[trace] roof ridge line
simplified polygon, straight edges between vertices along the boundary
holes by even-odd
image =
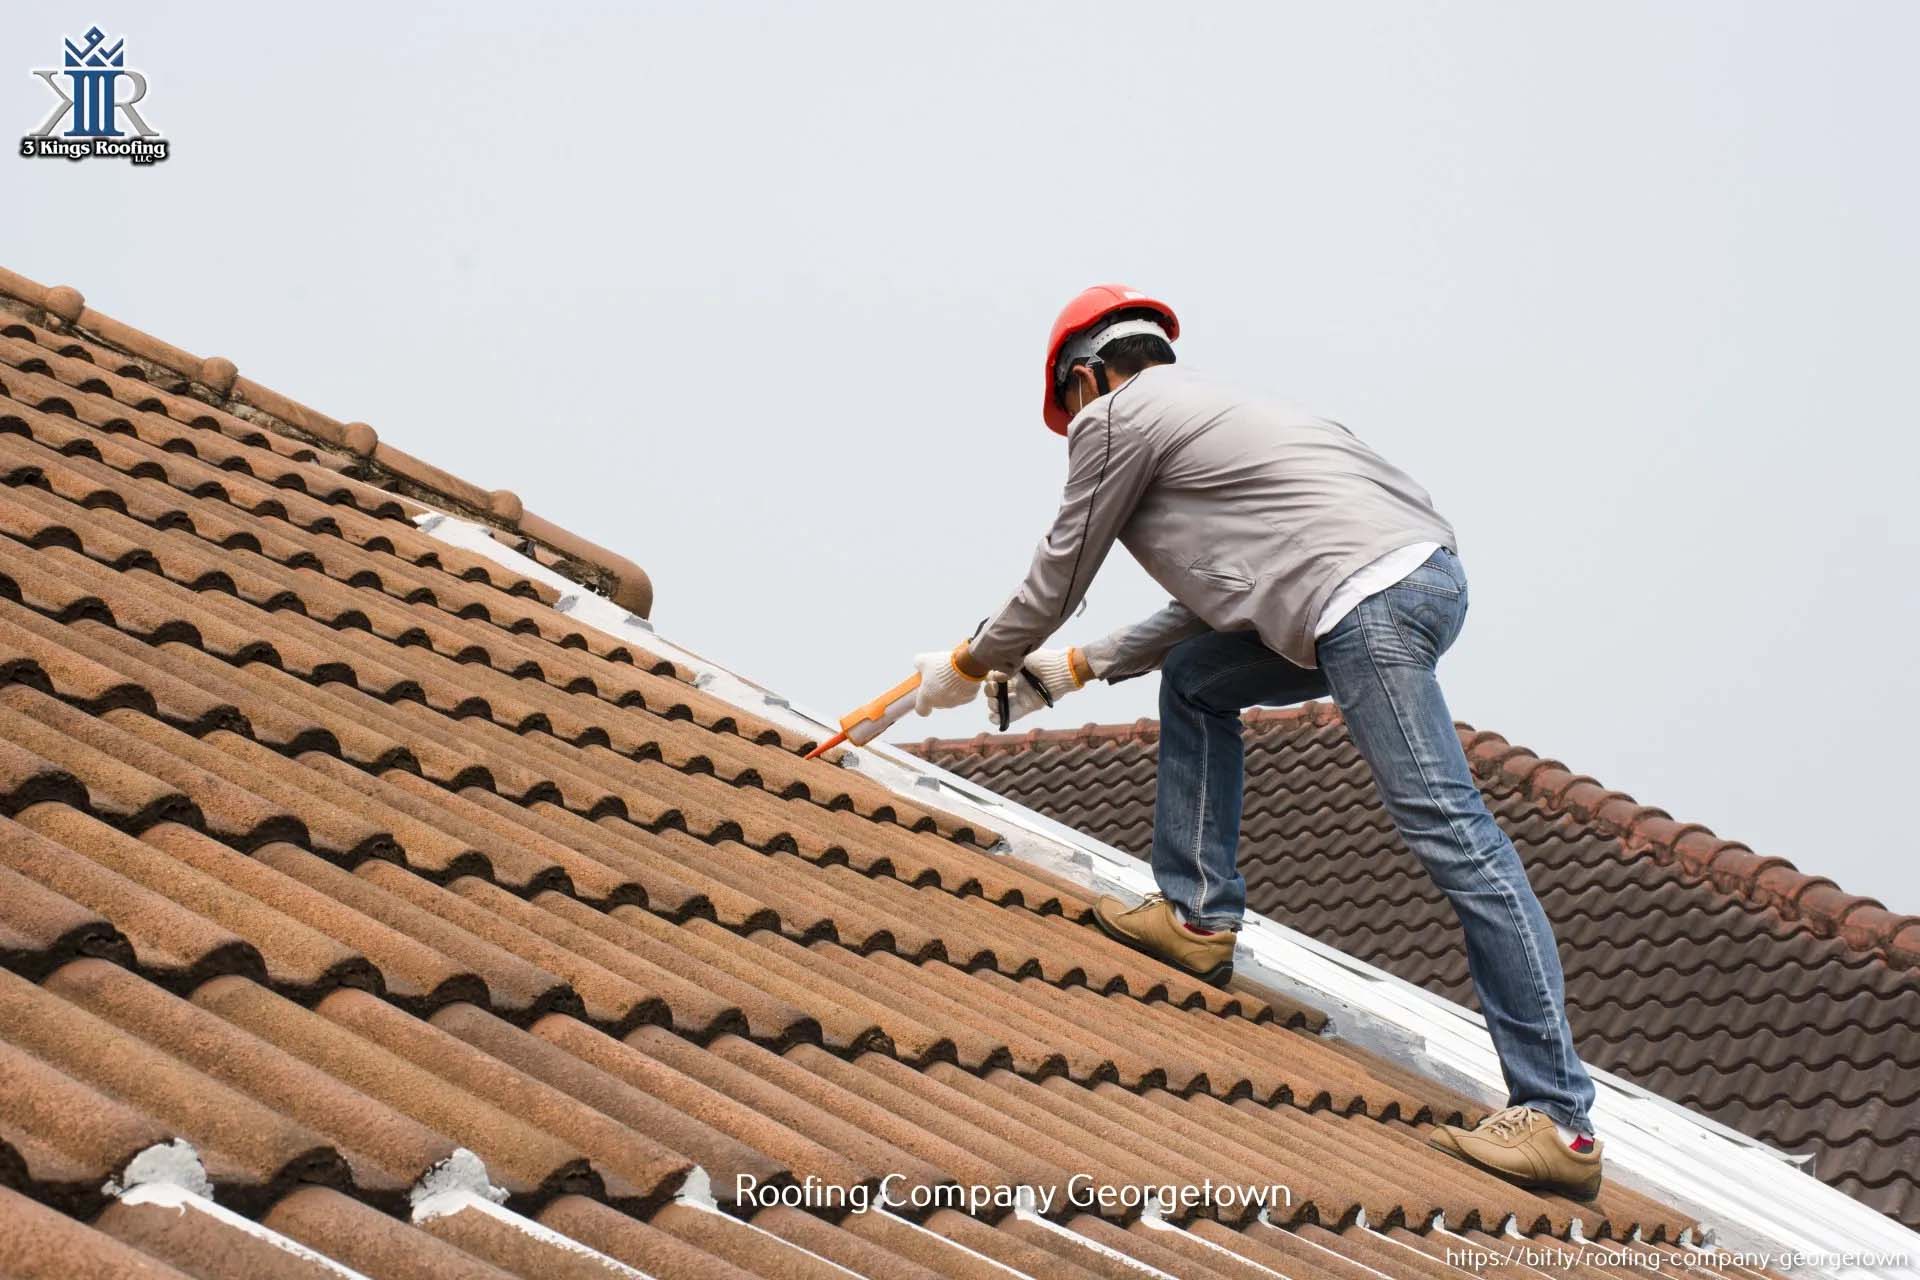
[[[386,443],[365,421],[342,422],[239,374],[233,361],[221,356],[199,357],[87,306],[81,292],[69,286],[46,286],[0,266],[0,313],[13,312],[56,333],[72,333],[133,359],[145,372],[162,371],[187,380],[180,392],[284,436],[354,456],[366,477],[390,479],[402,494],[426,498],[433,505],[540,544],[562,561],[554,568],[642,618],[650,616],[654,593],[649,575],[635,562],[525,509],[518,495],[507,489],[487,490]]]
[[[1876,899],[1845,892],[1830,877],[1804,874],[1784,857],[1758,855],[1746,843],[1722,838],[1703,824],[1678,821],[1662,809],[1641,804],[1625,792],[1607,788],[1589,775],[1575,774],[1557,759],[1544,758],[1495,732],[1455,721],[1470,763],[1479,775],[1503,774],[1543,809],[1594,825],[1619,840],[1628,852],[1676,869],[1725,893],[1748,908],[1844,944],[1891,967],[1920,968],[1920,916],[1893,913]],[[980,733],[971,738],[925,740],[901,745],[903,749],[925,758],[962,753],[982,758],[1051,746],[1158,741],[1158,721],[1142,718],[1128,724],[1088,724],[1073,730],[1036,729],[1020,734]],[[1242,713],[1243,722],[1253,728],[1340,724],[1340,712],[1330,701],[1316,700],[1284,708],[1255,708]]]
[[[1542,757],[1494,732],[1458,723],[1470,764],[1481,774],[1501,773],[1543,808],[1589,823],[1616,837],[1629,853],[1647,856],[1660,865],[1675,865],[1684,873],[1782,921],[1805,926],[1818,937],[1837,940],[1870,957],[1898,967],[1920,968],[1920,916],[1896,914],[1876,899],[1844,892],[1830,877],[1805,874],[1784,857],[1758,855],[1747,843],[1723,838],[1701,823],[1677,821],[1663,809],[1641,804],[1627,793],[1605,787],[1589,775],[1575,774],[1560,761]]]

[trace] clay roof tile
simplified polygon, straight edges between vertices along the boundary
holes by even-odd
[[[1001,1213],[826,1217],[736,1202],[736,1178],[866,1189],[894,1171],[913,1189],[1026,1180],[1061,1194],[1076,1171],[1108,1181],[1260,1171],[1309,1192],[1291,1226],[1330,1223],[1325,1259],[1375,1250],[1355,1223],[1448,1215],[1565,1233],[1571,1210],[1467,1171],[1424,1147],[1414,1126],[1474,1105],[1325,1031],[1325,1015],[1241,982],[1222,992],[1120,947],[1091,926],[1088,888],[996,851],[998,833],[838,762],[801,760],[812,730],[737,707],[595,609],[566,607],[549,570],[644,614],[652,587],[638,567],[403,449],[401,435],[323,413],[101,314],[73,292],[0,275],[0,976],[0,1180],[32,1193],[24,1208],[0,1197],[0,1261],[19,1224],[53,1209],[75,1257],[132,1257],[101,1226],[197,1274],[263,1274],[309,1260],[167,1183],[171,1217],[108,1184],[159,1143],[176,1180],[203,1168],[217,1204],[368,1275],[755,1274],[991,1274],[990,1257],[1053,1275],[1132,1275],[1130,1257],[1193,1274],[1248,1275],[1234,1257],[1062,1209],[1066,1235]],[[1030,734],[992,748],[1004,784],[1087,759],[1100,778],[1139,784],[1158,729],[1145,722]],[[1470,743],[1482,775],[1506,787],[1550,781],[1648,844],[1700,836],[1487,734]],[[1291,779],[1365,777],[1329,705],[1249,714],[1249,732],[1299,735],[1307,749],[1274,768]],[[1894,955],[1903,932],[1877,905],[1782,880],[1800,910]],[[1366,846],[1388,828],[1354,808],[1302,829],[1325,858]],[[460,550],[416,524],[446,513],[481,525],[533,562]],[[1610,1195],[1593,1231],[1667,1230],[1661,1208]],[[1265,1258],[1306,1240],[1226,1212],[1227,1240]],[[480,1196],[479,1175],[508,1194],[503,1208]]]
[[[1909,1021],[1907,975],[1920,959],[1920,926],[1878,903],[1626,796],[1493,733],[1459,725],[1460,741],[1500,821],[1517,842],[1563,942],[1571,1011],[1583,1056],[1790,1149],[1816,1148],[1815,1172],[1904,1220],[1920,1223],[1920,1185],[1880,1166],[1886,1132],[1920,1134],[1920,1097],[1879,1084],[1879,1066],[1902,1054],[1877,1030]],[[1253,906],[1453,999],[1473,999],[1463,952],[1444,901],[1405,854],[1341,728],[1311,708],[1248,718],[1249,785],[1241,854]],[[923,744],[933,761],[1124,848],[1145,852],[1151,827],[1154,763],[1150,732],[1131,724]],[[1313,1070],[1322,1104],[1344,1096],[1384,1102],[1401,1086],[1400,1104],[1442,1115],[1462,1110],[1460,1100],[1403,1079],[1381,1064],[1381,1080],[1331,1091],[1332,1075]],[[1849,1099],[1872,1096],[1889,1112],[1872,1125],[1851,1119]],[[1227,1056],[1207,1054],[1210,1090],[1218,1090]],[[1623,1198],[1612,1202],[1625,1217],[1650,1214],[1653,1206]],[[1687,995],[1674,1004],[1674,975],[1683,975]]]

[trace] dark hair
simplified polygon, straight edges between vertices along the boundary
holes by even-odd
[[[1152,334],[1135,334],[1119,338],[1098,348],[1096,355],[1117,378],[1128,378],[1151,365],[1176,363],[1174,349],[1167,340]],[[1134,308],[1114,313],[1110,318],[1114,321],[1141,318],[1150,319],[1165,325],[1164,314],[1149,308]]]

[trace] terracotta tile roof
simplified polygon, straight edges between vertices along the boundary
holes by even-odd
[[[336,421],[82,307],[77,294],[0,276],[0,1274],[47,1275],[525,1275],[930,1275],[1137,1276],[1129,1258],[1187,1276],[1455,1274],[1445,1255],[1493,1232],[1641,1242],[1674,1256],[1693,1220],[1617,1184],[1589,1206],[1518,1190],[1431,1152],[1423,1128],[1480,1113],[1469,1099],[1321,1031],[1322,1014],[1248,986],[1219,992],[1113,945],[1087,923],[1087,891],[994,851],[996,833],[912,801],[859,771],[800,758],[808,739],[698,688],[683,665],[572,617],[543,578],[422,535],[411,518],[441,508],[477,517],[642,612],[644,576],[624,561]],[[1259,1218],[1249,1206],[1171,1206],[1164,1222],[1127,1203],[850,1214],[754,1204],[742,1184],[869,1191],[890,1175],[897,1193],[1025,1183],[1047,1196],[1090,1185],[1285,1184],[1292,1198]]]
[[[254,499],[271,501],[278,486],[278,501],[317,518],[346,492],[371,501],[374,512],[419,510],[418,501],[491,524],[564,572],[643,618],[651,612],[652,584],[641,567],[529,511],[509,489],[486,490],[393,447],[365,422],[342,422],[248,379],[226,357],[198,357],[92,309],[71,286],[47,287],[0,267],[0,290],[12,323],[0,343],[0,363],[10,370],[8,386],[18,404],[56,400],[70,431],[99,426],[120,437],[97,447],[110,467],[129,449],[168,476],[174,464],[190,476],[211,469],[235,471],[220,499],[248,512]],[[62,427],[53,424],[43,442],[62,449]],[[336,511],[349,528],[374,528]],[[298,514],[274,516],[307,527]],[[475,566],[457,565],[450,571],[464,575]],[[107,362],[94,357],[101,350],[113,353]],[[175,454],[171,459],[152,456],[156,450]],[[358,543],[353,531],[336,535]],[[79,473],[101,478],[84,465]]]
[[[1920,1226],[1920,1181],[1912,1158],[1920,1133],[1920,920],[1898,914],[1699,826],[1682,822],[1489,732],[1459,729],[1489,804],[1520,850],[1560,938],[1578,1047],[1586,1060],[1788,1151],[1813,1154],[1816,1175],[1909,1226]],[[1457,924],[1444,900],[1398,840],[1333,706],[1314,704],[1248,713],[1248,793],[1240,860],[1248,879],[1251,908],[1464,1005],[1473,999]],[[1150,848],[1158,726],[1140,723],[919,743],[909,750],[1124,850]]]

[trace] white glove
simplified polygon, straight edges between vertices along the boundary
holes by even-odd
[[[1052,706],[1061,698],[1084,686],[1083,673],[1090,676],[1090,669],[1077,649],[1038,650],[1030,654],[1020,670],[1010,674],[997,671],[989,673],[986,682],[988,721],[998,730],[1004,731],[1012,723],[1035,711]]]
[[[924,717],[936,710],[961,706],[970,701],[978,694],[984,682],[982,677],[968,676],[955,665],[955,660],[965,648],[965,641],[950,651],[937,651],[915,655],[914,665],[921,678],[915,701],[915,711]]]

